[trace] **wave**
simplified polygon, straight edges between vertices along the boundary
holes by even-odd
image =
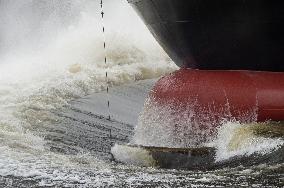
[[[272,130],[271,128],[275,127],[275,124],[271,122],[264,123],[246,124],[241,124],[237,122],[228,122],[219,128],[217,138],[212,142],[208,146],[216,147],[216,161],[222,161],[238,156],[243,156],[264,155],[269,154],[281,148],[284,144],[283,135],[275,137],[271,136],[268,136],[264,134],[258,134],[254,131],[262,127],[268,127],[268,129]],[[280,127],[283,126],[280,122]]]
[[[95,1],[77,1],[59,2],[58,7],[55,1],[50,2],[44,1],[31,1],[23,2],[17,1],[8,3],[4,12],[2,12],[3,18],[7,18],[1,35],[7,37],[6,43],[1,45],[1,49],[5,48],[0,55],[0,153],[1,165],[8,165],[0,173],[6,175],[5,169],[9,169],[9,165],[31,163],[41,158],[47,162],[51,155],[45,139],[45,129],[58,121],[51,111],[60,109],[72,100],[92,93],[101,91],[106,89],[105,71],[108,71],[109,79],[111,86],[120,85],[139,80],[155,78],[177,69],[149,33],[138,17],[132,17],[128,15],[135,15],[125,2],[115,2],[118,6],[116,11],[127,12],[114,19],[114,11],[109,9],[109,16],[105,21],[107,31],[106,36],[108,63],[104,65],[104,55],[102,31],[99,8],[99,3]],[[130,22],[135,23],[140,30],[139,34],[133,32],[129,34],[129,29],[124,30],[120,29]],[[16,24],[9,14],[19,18],[21,23]],[[68,7],[68,11],[61,12],[61,8]],[[37,17],[42,14],[46,14],[42,20]],[[111,2],[107,2],[108,7],[113,7]],[[31,14],[30,9],[37,10]],[[61,23],[53,23],[59,19]],[[11,11],[15,9],[21,12]],[[124,19],[125,23],[120,20]]]

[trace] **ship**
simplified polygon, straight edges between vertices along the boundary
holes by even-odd
[[[136,129],[143,138],[140,147],[150,152],[157,152],[162,156],[173,154],[174,158],[185,152],[183,156],[190,166],[194,163],[188,156],[192,155],[192,148],[204,150],[203,144],[213,139],[224,122],[237,122],[243,124],[248,124],[262,122],[284,122],[284,34],[284,1],[278,0],[128,0],[144,22],[154,37],[173,61],[180,69],[159,79],[150,92],[144,108],[149,112],[141,119],[147,119],[145,124],[152,124],[148,130],[141,123]],[[145,135],[151,135],[157,139],[149,138]],[[161,142],[165,145],[156,145]],[[283,126],[279,126],[281,130],[283,130]],[[271,123],[266,123],[268,127]]]

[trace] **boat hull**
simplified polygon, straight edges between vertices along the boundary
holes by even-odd
[[[284,73],[263,72],[251,71],[214,71],[185,69],[181,69],[169,75],[165,76],[158,81],[149,95],[149,100],[156,105],[163,106],[171,106],[172,113],[188,113],[188,107],[190,107],[191,113],[195,114],[195,122],[202,122],[211,121],[210,125],[215,125],[211,122],[219,122],[225,120],[231,121],[234,120],[242,123],[263,122],[271,120],[276,121],[284,121]]]
[[[144,21],[151,32],[175,63],[181,67],[209,70],[248,70],[269,71],[284,72],[284,55],[283,51],[284,47],[284,1],[278,0],[178,0],[128,0],[133,6]]]

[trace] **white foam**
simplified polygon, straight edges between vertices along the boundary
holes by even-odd
[[[235,156],[249,156],[253,154],[259,154],[263,155],[277,149],[284,144],[283,138],[267,138],[253,135],[249,132],[245,131],[241,133],[243,135],[236,135],[238,136],[242,136],[240,141],[240,139],[235,140],[234,137],[238,130],[250,125],[242,124],[235,122],[227,122],[219,128],[218,135],[216,139],[208,145],[217,149],[216,154],[216,160],[219,161],[225,160]],[[232,147],[231,144],[237,144],[237,147]],[[231,143],[233,142],[241,142],[239,143]]]
[[[104,54],[102,36],[102,27],[99,1],[87,0],[83,1],[73,0],[68,2],[58,1],[21,1],[5,2],[5,11],[0,11],[1,34],[6,36],[5,41],[0,44],[1,51],[0,56],[0,143],[1,150],[0,155],[0,175],[23,175],[32,176],[41,172],[44,177],[50,167],[54,166],[78,164],[82,160],[90,162],[86,157],[60,156],[48,152],[50,148],[46,148],[41,126],[48,126],[54,116],[47,111],[59,108],[67,104],[70,100],[106,89],[105,74],[107,69],[111,85],[119,85],[142,79],[155,78],[177,69],[175,65],[171,62],[126,1],[106,2],[105,18],[108,65],[104,65]],[[70,67],[77,65],[76,71],[70,71]],[[90,157],[95,163],[101,163]],[[73,181],[79,178],[74,176]],[[16,24],[15,19],[21,23]],[[84,166],[84,162],[79,165]]]
[[[150,167],[155,165],[155,161],[152,157],[150,153],[146,150],[142,148],[137,147],[133,147],[125,145],[120,145],[116,144],[116,145],[112,147],[111,152],[116,160],[124,163],[138,166],[143,166]]]

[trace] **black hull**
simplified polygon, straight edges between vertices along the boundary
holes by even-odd
[[[177,65],[190,68],[212,70],[248,70],[284,72],[284,4],[284,0],[129,0],[146,24],[149,29],[161,45]]]

